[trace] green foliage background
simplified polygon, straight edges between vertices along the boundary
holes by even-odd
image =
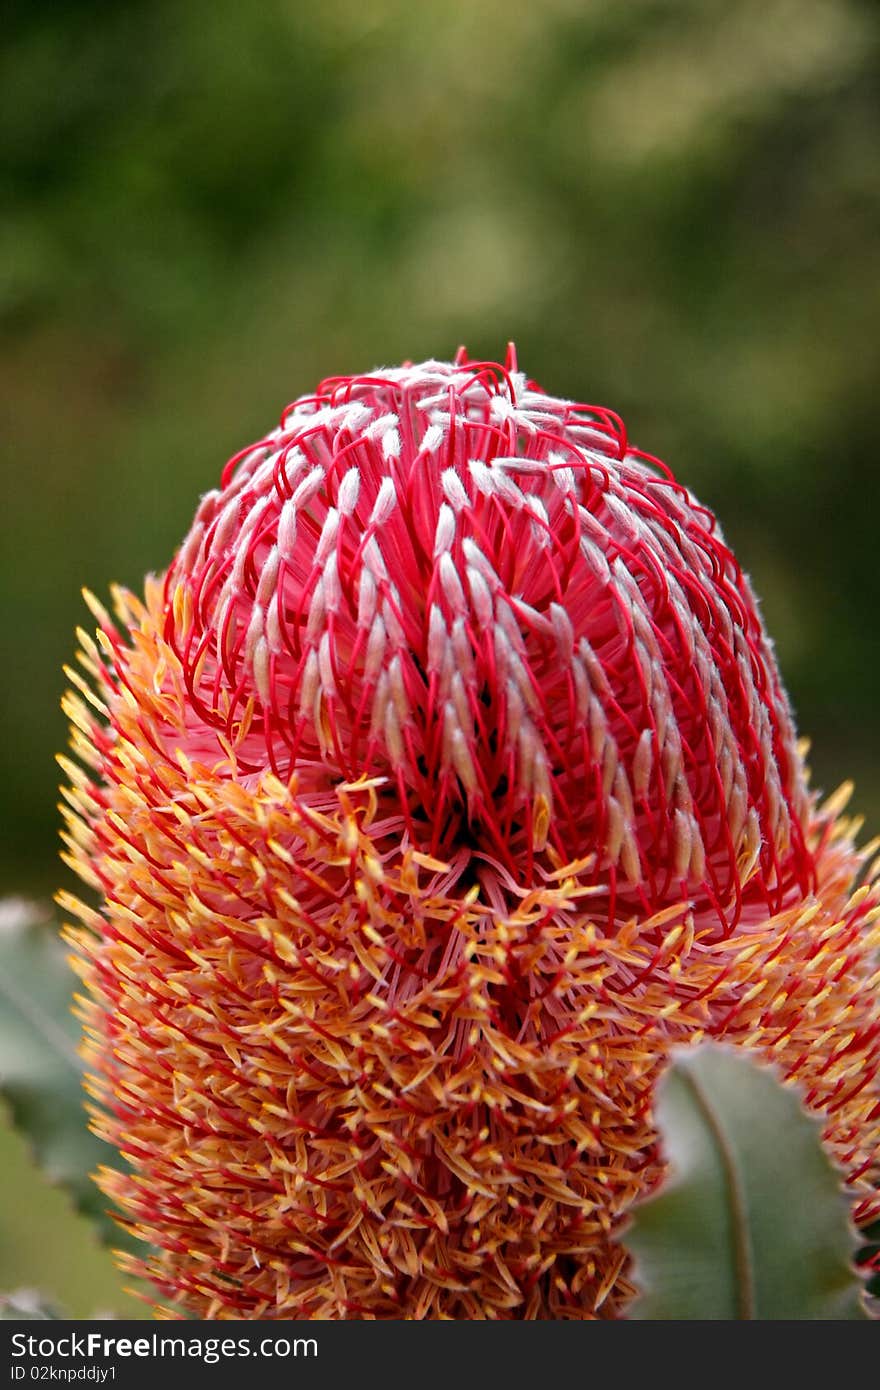
[[[0,391],[5,482],[0,527],[0,640],[4,642],[1,891],[46,894],[57,884],[54,752],[66,737],[58,706],[84,582],[102,594],[112,578],[137,587],[145,571],[163,568],[227,455],[274,423],[284,403],[328,375],[468,348],[495,357],[515,337],[522,366],[550,390],[616,407],[637,443],[664,457],[715,511],[759,591],[820,787],[855,776],[858,804],[880,825],[880,756],[874,690],[877,664],[876,451],[880,420],[880,15],[872,0],[376,0],[261,0],[12,1],[0,50],[0,152],[5,205],[0,230]],[[0,1283],[37,1278],[81,1315],[117,1295],[106,1263],[83,1279],[70,1252],[85,1235],[35,1177],[0,1202]],[[10,1138],[1,1139],[0,1162],[24,1162]]]

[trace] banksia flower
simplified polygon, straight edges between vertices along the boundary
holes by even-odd
[[[633,1291],[619,1234],[623,1214],[663,1173],[652,1123],[652,1089],[670,1046],[711,1035],[758,1050],[798,1083],[846,1177],[857,1222],[880,1215],[880,1019],[875,962],[878,891],[839,796],[820,806],[809,789],[785,694],[751,589],[712,517],[659,461],[631,447],[616,415],[549,396],[518,372],[511,352],[507,364],[431,362],[327,381],[284,411],[279,428],[231,459],[163,578],[148,579],[144,601],[117,590],[115,622],[94,599],[98,641],[81,633],[84,670],[67,700],[77,762],[66,760],[70,863],[102,899],[98,908],[61,895],[82,925],[68,931],[84,983],[83,1011],[95,1127],[128,1161],[98,1179],[149,1252],[128,1267],[149,1276],[171,1305],[211,1318],[609,1318],[624,1316]]]

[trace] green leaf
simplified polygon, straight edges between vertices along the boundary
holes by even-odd
[[[78,1209],[95,1223],[102,1238],[118,1246],[130,1243],[108,1212],[107,1201],[89,1176],[103,1163],[119,1161],[115,1151],[88,1130],[82,1086],[83,1065],[78,1054],[80,1027],[70,1010],[77,981],[67,959],[68,953],[45,913],[18,899],[0,902],[0,1095],[8,1104],[14,1123],[30,1141],[36,1160],[50,1179],[68,1189]]]
[[[820,1124],[805,1112],[792,1088],[783,1086],[774,1070],[742,1053],[713,1043],[676,1052],[657,1089],[655,1116],[669,1170],[657,1193],[635,1207],[624,1240],[634,1259],[635,1282],[641,1291],[629,1314],[634,1319],[738,1320],[866,1319],[862,1284],[854,1271],[856,1240],[840,1177],[820,1144]]]

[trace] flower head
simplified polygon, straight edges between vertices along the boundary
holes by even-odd
[[[145,602],[116,591],[117,626],[96,602],[98,643],[82,633],[83,661],[94,682],[67,698],[75,751],[89,772],[68,761],[72,864],[103,897],[99,911],[64,895],[84,925],[69,934],[80,957],[95,1126],[130,1162],[100,1179],[134,1231],[155,1248],[142,1267],[169,1299],[206,1317],[591,1317],[623,1314],[631,1289],[617,1231],[622,1213],[661,1173],[651,1116],[652,1087],[670,1045],[710,1034],[760,1049],[800,1081],[851,1184],[858,1219],[876,1215],[880,1130],[880,1009],[871,960],[878,898],[837,799],[820,809],[809,792],[785,694],[751,589],[712,517],[659,461],[632,448],[616,415],[546,395],[517,368],[456,359],[330,380],[285,410],[279,427],[230,461],[163,579],[148,581]]]

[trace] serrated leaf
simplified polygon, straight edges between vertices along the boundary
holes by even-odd
[[[0,1320],[61,1320],[62,1314],[52,1301],[35,1290],[27,1289],[19,1289],[7,1294],[0,1295]]]
[[[781,1084],[775,1071],[741,1052],[712,1043],[676,1053],[657,1089],[655,1117],[670,1171],[656,1193],[635,1207],[624,1241],[634,1258],[634,1278],[641,1292],[628,1314],[635,1319],[733,1320],[866,1319],[862,1286],[853,1266],[857,1241],[840,1179],[820,1143],[820,1124],[803,1109],[794,1090]]]
[[[70,1009],[77,979],[68,964],[67,953],[46,915],[19,899],[0,902],[0,1094],[7,1103],[15,1126],[29,1139],[37,1161],[50,1179],[68,1189],[78,1209],[95,1223],[101,1237],[116,1245],[128,1244],[128,1238],[108,1214],[107,1202],[90,1177],[99,1165],[118,1161],[114,1151],[88,1130],[82,1086],[83,1065],[77,1052],[80,1028]]]

